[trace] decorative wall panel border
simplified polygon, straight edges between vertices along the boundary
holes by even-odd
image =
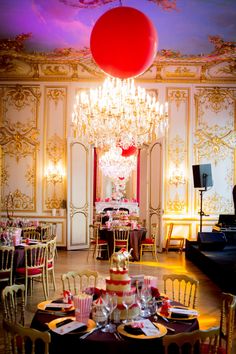
[[[38,124],[39,116],[38,118],[40,96],[41,96],[39,86],[17,85],[1,85],[0,88],[0,142],[2,150],[1,183],[1,203],[3,211],[6,211],[7,203],[10,194],[12,198],[12,211],[36,212],[36,206],[37,159],[39,145],[38,134],[39,136]]]

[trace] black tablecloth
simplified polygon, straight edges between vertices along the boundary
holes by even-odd
[[[109,354],[129,354],[133,353],[138,354],[149,354],[154,353],[163,354],[162,338],[154,339],[134,339],[126,337],[121,340],[117,339],[114,334],[108,333],[104,333],[100,330],[93,333],[85,339],[80,339],[79,334],[70,333],[63,335],[59,335],[50,330],[51,336],[50,354],[64,354],[68,353],[73,354],[79,353],[82,354],[86,353]],[[168,335],[184,332],[190,332],[199,328],[197,319],[189,321],[167,322],[160,318],[157,322],[175,329],[175,333],[168,330]],[[38,310],[32,320],[31,327],[43,331],[48,330],[47,322],[48,323],[59,316],[52,315],[44,311]]]

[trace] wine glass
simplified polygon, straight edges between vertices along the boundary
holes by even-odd
[[[151,314],[150,310],[148,306],[148,304],[152,299],[151,288],[149,287],[143,286],[145,287],[142,287],[139,294],[141,305],[141,316],[145,318],[145,317],[149,317]]]
[[[117,306],[117,295],[114,293],[110,294],[106,293],[104,296],[105,307],[107,311],[108,315],[108,322],[104,328],[101,330],[104,332],[114,333],[116,330],[116,325],[112,323],[111,322],[111,317],[113,312]]]
[[[122,322],[126,323],[132,321],[132,319],[130,315],[130,310],[132,306],[136,303],[136,298],[137,298],[136,294],[131,294],[133,295],[128,294],[124,294],[122,302],[123,305],[126,309],[126,319]]]

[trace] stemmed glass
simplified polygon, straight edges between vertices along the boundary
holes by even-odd
[[[150,310],[148,306],[148,302],[149,303],[151,299],[152,301],[152,296],[150,287],[147,287],[145,286],[141,288],[138,294],[139,298],[140,306],[141,304],[140,309],[141,310],[140,312],[141,316],[145,318],[145,317],[149,317],[151,314]]]
[[[126,310],[126,319],[121,322],[126,323],[132,321],[132,317],[131,319],[130,316],[129,317],[131,307],[136,303],[136,294],[132,294],[132,295],[124,293],[124,295],[122,299],[122,303]]]
[[[104,328],[101,330],[104,332],[114,333],[116,330],[116,325],[111,323],[111,317],[113,312],[117,306],[117,295],[114,293],[110,294],[106,293],[104,296],[105,307],[108,313],[108,322]]]

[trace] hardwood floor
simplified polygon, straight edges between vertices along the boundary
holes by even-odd
[[[131,262],[129,268],[129,274],[140,274],[156,276],[158,280],[158,285],[159,291],[163,292],[163,285],[162,278],[163,274],[176,273],[184,273],[194,277],[199,280],[200,285],[198,295],[197,308],[200,314],[199,318],[200,328],[204,329],[212,326],[219,325],[221,298],[221,290],[204,274],[194,265],[190,261],[185,259],[185,253],[181,254],[174,252],[169,252],[168,254],[164,253],[158,254],[158,262],[154,261],[149,254],[144,254],[142,262]],[[50,298],[56,298],[62,294],[62,286],[60,278],[61,274],[71,270],[93,269],[98,271],[101,275],[100,282],[100,286],[104,278],[109,275],[109,262],[102,260],[94,260],[90,254],[89,262],[87,262],[87,251],[70,251],[58,250],[58,256],[55,262],[55,267],[57,290],[54,292],[52,284],[50,290]],[[26,309],[26,326],[30,324],[38,303],[44,300],[42,284],[38,283],[34,287],[33,295],[28,297],[28,301]],[[4,353],[2,331],[1,329],[0,340],[0,353]],[[234,336],[234,345],[232,353],[236,353],[236,330]],[[1,318],[2,316],[2,304],[1,306]]]

